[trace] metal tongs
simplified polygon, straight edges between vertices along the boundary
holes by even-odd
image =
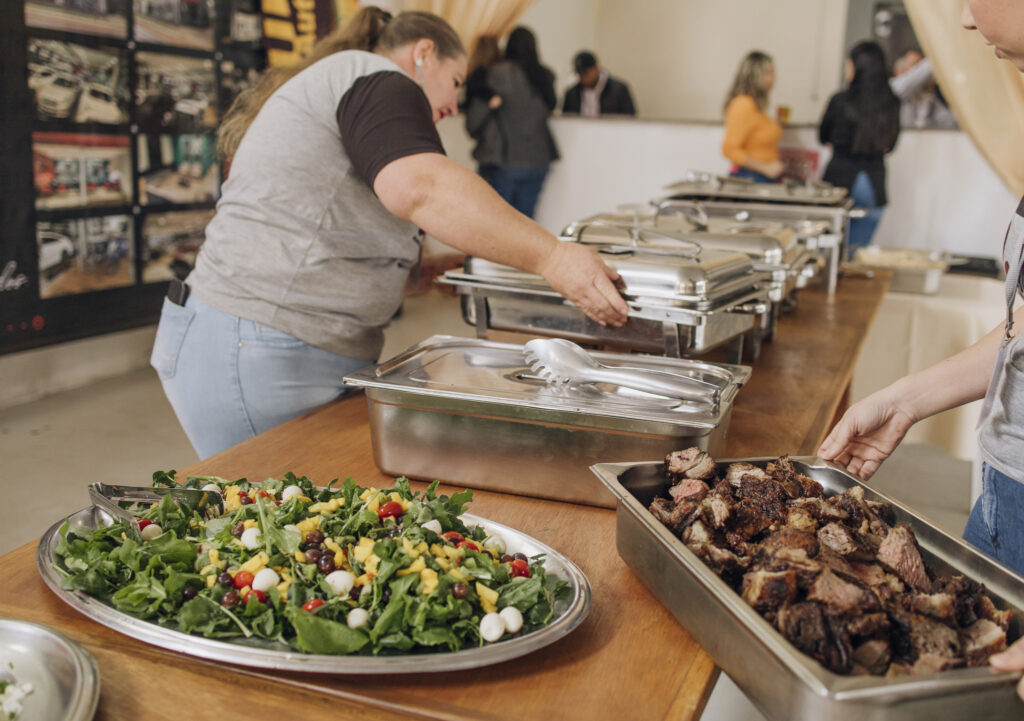
[[[563,339],[532,339],[524,345],[524,355],[532,371],[549,383],[575,385],[586,383],[607,383],[652,394],[705,405],[718,406],[721,389],[715,384],[699,379],[654,369],[606,366],[598,362],[585,350],[573,342]]]
[[[158,488],[112,485],[94,482],[88,488],[90,498],[94,504],[102,509],[115,519],[124,521],[128,527],[127,534],[135,540],[141,540],[141,531],[136,517],[118,504],[121,502],[144,503],[158,502],[164,495],[171,495],[174,500],[208,518],[220,515],[223,511],[223,499],[219,493],[185,488]]]

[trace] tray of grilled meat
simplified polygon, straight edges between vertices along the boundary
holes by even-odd
[[[770,277],[756,270],[748,254],[700,247],[690,243],[685,252],[621,246],[596,248],[604,261],[619,273],[623,281],[623,295],[629,307],[629,318],[623,327],[600,326],[551,288],[542,277],[470,255],[463,268],[446,272],[438,281],[453,286],[461,296],[463,320],[476,327],[478,337],[486,338],[490,329],[564,338],[593,346],[607,346],[679,357],[697,355],[728,343],[730,363],[741,361],[744,338],[770,317],[771,305],[768,300]],[[578,242],[573,238],[560,242]]]
[[[833,720],[1019,718],[1024,709],[1014,690],[1020,674],[991,672],[986,660],[1024,633],[1024,580],[906,507],[831,464],[814,457],[749,458],[717,461],[699,448],[671,453],[661,462],[597,464],[591,468],[617,499],[617,544],[620,556],[769,719],[829,719]]]

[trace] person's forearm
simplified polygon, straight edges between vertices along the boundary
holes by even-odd
[[[1004,334],[1002,323],[976,343],[957,354],[923,370],[904,377],[888,388],[900,405],[917,421],[958,406],[984,397],[994,366],[997,353]],[[1018,328],[1024,328],[1024,306],[1015,312],[1015,322]]]
[[[374,190],[388,209],[397,216],[410,221],[442,242],[458,250],[537,274],[558,241],[540,226],[508,204],[479,176],[444,156],[436,154],[422,154],[407,157],[393,162],[380,171],[374,184]],[[506,241],[509,237],[517,239],[513,245]]]

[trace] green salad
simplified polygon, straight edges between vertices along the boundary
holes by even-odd
[[[208,476],[189,477],[183,487],[221,492],[225,512],[210,520],[166,494],[157,504],[130,507],[141,528],[141,541],[132,540],[123,521],[97,529],[61,529],[54,560],[64,589],[85,592],[122,612],[182,632],[221,639],[254,637],[277,641],[307,653],[377,655],[426,651],[455,651],[531,632],[551,622],[556,599],[570,591],[565,581],[545,573],[543,555],[507,554],[504,540],[460,519],[473,492],[436,495],[437,481],[421,493],[413,492],[406,478],[398,478],[391,489],[360,488],[351,478],[322,487],[291,473],[259,483]],[[154,473],[153,486],[176,487],[175,471]]]

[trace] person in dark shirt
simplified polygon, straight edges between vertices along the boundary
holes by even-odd
[[[567,91],[564,98],[562,110],[563,114],[579,114],[586,117],[595,117],[601,115],[622,115],[635,116],[636,112],[629,88],[627,84],[611,76],[601,68],[595,55],[588,51],[582,51],[575,56],[574,66],[579,82]]]
[[[819,141],[832,146],[833,154],[823,176],[823,180],[848,189],[857,206],[867,210],[867,217],[851,220],[847,251],[851,258],[858,248],[870,244],[887,201],[884,156],[894,149],[900,129],[900,101],[890,88],[888,67],[881,47],[873,41],[863,41],[852,48],[846,63],[847,88],[831,98],[820,124]]]

